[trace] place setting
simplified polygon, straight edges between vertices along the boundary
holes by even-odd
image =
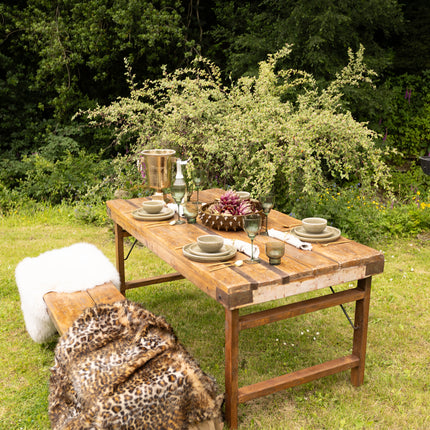
[[[283,232],[272,228],[268,230],[268,236],[281,240],[294,246],[299,249],[306,251],[312,251],[312,243],[318,243],[326,246],[333,243],[334,244],[341,235],[341,231],[337,228],[327,225],[327,220],[319,217],[303,218],[300,225],[288,226],[289,232]]]
[[[318,243],[324,243],[333,242],[337,240],[341,235],[341,231],[337,228],[327,225],[327,220],[323,218],[317,217],[310,217],[302,220],[302,225],[291,228],[291,233],[297,237],[301,240],[309,242]]]
[[[237,251],[236,247],[232,244],[225,243],[225,241],[223,237],[215,235],[204,235],[198,237],[196,242],[190,243],[182,247],[184,255],[191,260],[201,262],[222,262],[231,259],[236,255]]]
[[[196,242],[187,244],[182,247],[183,253],[186,257],[194,261],[213,263],[210,266],[220,265],[220,267],[214,267],[209,270],[216,270],[235,265],[239,267],[244,263],[254,264],[259,262],[258,258],[260,251],[258,246],[254,244],[254,239],[260,228],[261,222],[261,218],[259,214],[249,214],[244,217],[244,229],[250,239],[250,243],[237,239],[230,239],[217,235],[203,235],[198,237]],[[238,251],[250,257],[249,259],[239,260],[227,265],[223,263],[235,257]]]
[[[161,221],[169,219],[173,217],[175,213],[173,209],[165,205],[164,201],[160,200],[149,200],[143,202],[141,208],[137,209],[132,212],[132,216],[136,219],[142,221]]]

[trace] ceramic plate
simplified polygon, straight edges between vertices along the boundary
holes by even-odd
[[[331,236],[333,233],[332,227],[326,227],[323,232],[319,233],[313,233],[307,232],[303,226],[298,226],[293,229],[295,234],[302,237],[307,238],[323,238]]]
[[[170,218],[172,218],[175,213],[176,212],[168,208],[166,209],[168,210],[163,213],[163,211],[158,214],[146,214],[146,211],[143,211],[143,209],[139,209],[133,212],[132,211],[132,215],[135,219],[143,221],[157,221],[166,220]]]
[[[224,245],[228,251],[226,255],[206,256],[202,256],[194,254],[188,249],[195,244],[188,244],[183,247],[183,254],[188,258],[195,261],[202,262],[225,261],[230,259],[235,256],[237,251],[236,248],[230,245]]]
[[[197,243],[193,243],[192,245],[191,243],[187,249],[187,251],[194,255],[196,255],[206,257],[216,257],[223,256],[227,254],[231,251],[229,248],[224,245],[222,247],[220,251],[219,252],[211,253],[203,252],[200,247]]]
[[[141,216],[150,217],[157,217],[165,215],[168,213],[169,213],[173,210],[172,209],[166,206],[162,208],[162,209],[159,213],[155,213],[155,214],[147,212],[145,209],[141,208],[135,211],[136,212]]]
[[[297,234],[296,235],[295,229],[297,228],[293,228],[291,232],[293,234],[297,237],[303,241],[318,243],[331,242],[336,240],[340,237],[341,233],[342,232],[338,229],[334,227],[327,227],[328,230],[329,228],[332,234],[330,236],[324,237],[318,237],[318,235],[314,235],[313,237],[306,237],[306,238]]]

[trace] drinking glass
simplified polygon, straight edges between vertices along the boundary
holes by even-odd
[[[254,264],[259,262],[259,258],[254,258],[254,253],[253,242],[260,229],[261,223],[261,215],[253,213],[253,214],[245,215],[243,219],[243,227],[248,236],[251,240],[251,259],[245,260],[245,262],[250,264]]]
[[[285,252],[285,244],[282,242],[276,241],[272,241],[267,243],[266,243],[265,247],[266,251],[266,254],[269,258],[269,263],[272,265],[277,265],[281,263],[281,259]]]
[[[176,203],[178,207],[177,211],[178,217],[177,222],[176,220],[175,224],[181,224],[185,223],[185,221],[180,219],[180,204],[185,194],[186,188],[186,186],[184,185],[173,184],[170,189],[172,198]]]
[[[261,235],[263,235],[267,236],[268,234],[268,216],[270,212],[274,205],[274,198],[273,194],[269,193],[268,194],[262,195],[260,198],[260,202],[263,208],[263,211],[266,216],[266,221],[265,232],[261,233]]]
[[[183,209],[183,212],[186,219],[189,224],[194,224],[196,223],[196,219],[199,211],[199,204],[195,201],[188,201],[182,205]]]
[[[204,174],[204,170],[198,168],[194,170],[193,176],[193,180],[196,187],[197,193],[197,204],[198,204],[202,203],[199,201],[199,193],[200,187],[203,181]]]

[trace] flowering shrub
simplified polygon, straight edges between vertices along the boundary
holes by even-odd
[[[258,77],[244,77],[228,87],[222,84],[219,70],[205,58],[196,58],[193,67],[164,73],[163,78],[137,85],[131,71],[127,70],[130,87],[130,97],[120,99],[110,105],[86,112],[92,125],[115,126],[118,141],[127,141],[132,147],[137,160],[143,148],[166,147],[176,149],[179,157],[193,159],[189,166],[198,165],[206,170],[213,185],[249,190],[254,196],[271,189],[276,192],[278,209],[286,208],[298,197],[315,195],[334,181],[341,183],[360,181],[363,190],[389,187],[389,170],[383,161],[384,152],[374,144],[376,134],[363,124],[355,121],[350,113],[341,109],[342,88],[346,85],[357,85],[362,81],[368,81],[371,74],[362,63],[363,49],[354,54],[350,52],[350,63],[325,90],[320,90],[312,76],[297,70],[276,70],[277,60],[289,54],[290,48],[286,47],[259,64]]]

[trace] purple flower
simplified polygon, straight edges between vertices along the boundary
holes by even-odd
[[[405,94],[404,98],[406,99],[404,100],[408,100],[409,105],[410,103],[411,98],[412,90],[407,88]]]

